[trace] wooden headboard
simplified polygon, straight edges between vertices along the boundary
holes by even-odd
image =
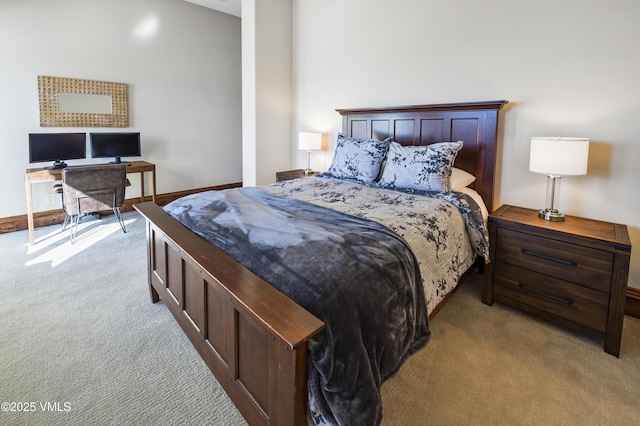
[[[455,161],[455,166],[476,176],[476,181],[472,186],[481,196],[490,212],[493,209],[494,176],[496,169],[496,155],[498,120],[498,111],[509,101],[499,100],[493,101],[441,104],[381,108],[343,109],[336,110],[343,116],[342,133],[350,136],[382,140],[388,137],[403,145],[426,145],[437,142],[462,140],[464,144]]]

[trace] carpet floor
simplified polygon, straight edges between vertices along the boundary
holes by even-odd
[[[28,247],[26,231],[0,235],[0,425],[246,425],[164,305],[150,303],[147,284],[145,231],[143,221],[137,213],[126,213],[127,233],[123,233],[112,215],[100,220],[85,220],[74,245],[68,243],[68,233],[57,226],[36,229],[36,244]],[[489,307],[480,302],[482,277],[474,273],[432,322],[433,337],[427,347],[409,359],[397,375],[383,385],[384,418],[381,425],[624,425],[640,423],[640,319],[625,317],[620,359],[604,353],[601,342],[564,329],[499,304]]]

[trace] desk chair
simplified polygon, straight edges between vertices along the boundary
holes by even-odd
[[[126,167],[123,163],[119,165],[103,165],[69,166],[62,171],[62,203],[65,214],[65,223],[71,223],[70,237],[71,243],[75,241],[79,221],[83,216],[112,209],[125,233],[126,229],[120,209],[125,201],[126,173]]]
[[[64,214],[64,218],[62,226],[63,231],[66,227],[69,224],[70,218],[66,211],[64,207],[64,199],[63,194],[62,183],[57,183],[53,185],[53,189],[54,193],[60,195],[62,208]],[[127,177],[126,182],[126,187],[127,187],[131,186],[131,182]],[[95,214],[99,217],[98,213]]]

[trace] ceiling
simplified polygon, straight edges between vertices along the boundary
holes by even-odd
[[[202,6],[239,17],[241,17],[241,0],[185,0],[185,1]]]

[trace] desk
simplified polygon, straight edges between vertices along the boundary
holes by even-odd
[[[27,169],[25,176],[27,204],[27,213],[29,236],[29,244],[34,245],[34,224],[33,215],[32,192],[32,183],[57,181],[62,179],[62,169],[32,168],[34,169]],[[132,161],[127,168],[127,174],[140,173],[141,202],[145,200],[144,172],[152,172],[152,178],[153,190],[151,196],[153,202],[156,202],[156,181],[155,164],[144,161]]]

